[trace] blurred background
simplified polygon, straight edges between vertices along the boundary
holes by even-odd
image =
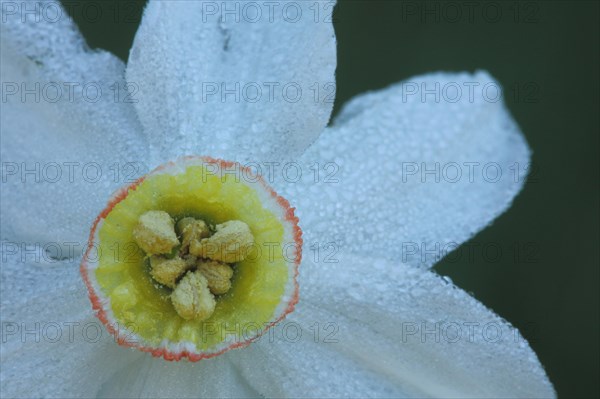
[[[599,231],[599,53],[599,3],[595,1],[489,1],[477,2],[341,0],[335,10],[334,21],[338,43],[337,92],[335,111],[351,97],[364,91],[378,89],[415,75],[435,71],[487,70],[503,85],[507,104],[523,131],[533,151],[534,168],[528,182],[510,210],[489,227],[457,250],[460,255],[447,258],[436,266],[437,273],[451,277],[453,281],[517,327],[536,351],[560,397],[599,397]],[[144,7],[145,1],[64,1],[91,46],[106,49],[126,60]],[[482,249],[491,243],[501,250],[501,256],[488,257]]]

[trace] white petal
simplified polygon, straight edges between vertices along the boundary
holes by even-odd
[[[1,359],[2,363],[1,386],[3,397],[62,397],[86,398],[95,397],[100,387],[114,372],[126,366],[142,354],[118,346],[98,319],[93,316],[90,304],[76,263],[58,264],[37,263],[30,252],[30,263],[18,263],[12,259],[2,264],[1,275],[2,303],[2,342]]]
[[[435,74],[416,77],[381,91],[360,96],[346,106],[332,128],[325,131],[302,159],[307,164],[302,182],[295,184],[280,184],[280,189],[298,209],[298,214],[309,244],[335,242],[339,250],[345,250],[398,260],[417,266],[428,267],[490,223],[508,207],[523,185],[529,161],[529,150],[523,137],[501,100],[494,101],[495,92],[500,86],[486,72],[473,74]],[[422,98],[423,86],[440,96],[429,94]],[[451,89],[457,87],[463,91],[459,97]],[[406,94],[416,88],[419,94]]]
[[[337,398],[348,397],[398,398],[410,396],[410,391],[406,391],[404,387],[396,384],[377,368],[343,352],[338,343],[323,343],[321,339],[338,339],[336,335],[329,336],[335,329],[329,318],[317,318],[318,313],[312,312],[308,305],[301,304],[297,311],[247,348],[233,352],[235,362],[248,382],[264,397],[287,398]],[[320,329],[321,335],[315,343],[315,328]],[[353,344],[364,345],[366,343],[357,341]]]
[[[329,20],[334,1],[264,3],[258,2],[150,1],[135,39],[127,69],[127,80],[140,88],[137,110],[151,144],[152,153],[171,158],[189,153],[212,156],[232,160],[275,161],[285,157],[298,155],[316,138],[328,121],[332,110],[336,59],[334,30]],[[317,8],[320,13],[315,23]]]
[[[187,361],[169,362],[161,358],[154,358],[146,354],[126,369],[115,373],[112,378],[105,383],[97,396],[103,398],[234,398],[259,397],[258,393],[252,389],[228,359],[228,354],[213,359],[203,360],[197,363],[191,363]]]
[[[4,237],[17,240],[48,242],[53,241],[85,241],[94,214],[108,198],[116,186],[124,185],[124,177],[136,177],[147,168],[142,167],[144,146],[134,107],[124,101],[124,64],[108,52],[90,50],[58,1],[45,3],[6,2],[3,6],[17,8],[15,13],[3,12],[1,57],[3,94],[1,120],[3,173],[2,178],[2,213]],[[114,98],[118,86],[120,90],[120,98]],[[25,23],[20,18],[27,15]]]
[[[341,262],[315,264],[305,262],[301,271],[301,299],[297,311],[276,328],[276,338],[272,343],[266,338],[239,355],[245,366],[244,372],[252,385],[263,388],[262,394],[289,397],[395,397],[399,396],[422,397],[555,397],[555,392],[537,358],[518,331],[467,294],[431,272],[406,265],[346,256]],[[301,339],[295,342],[299,328],[303,334]],[[269,365],[265,367],[251,367],[256,363]],[[297,326],[286,328],[292,322]]]

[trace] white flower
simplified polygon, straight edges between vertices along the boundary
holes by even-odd
[[[330,23],[315,22],[309,9],[313,2],[295,2],[308,16],[291,22],[280,17],[221,22],[219,12],[208,12],[205,2],[149,1],[127,65],[107,52],[90,50],[65,12],[57,20],[10,12],[2,22],[2,235],[9,243],[3,248],[2,279],[2,394],[6,397],[403,397],[554,397],[554,390],[534,353],[514,328],[463,291],[428,270],[443,252],[467,240],[505,210],[522,186],[530,150],[501,101],[492,101],[483,89],[496,84],[486,72],[424,75],[354,99],[346,105],[330,127],[326,127],[332,108],[323,85],[333,82],[336,62],[334,31]],[[280,330],[248,346],[208,360],[172,362],[117,345],[95,320],[78,267],[79,259],[43,263],[26,247],[13,256],[20,243],[59,243],[42,247],[60,257],[69,246],[86,241],[89,227],[109,196],[128,177],[138,177],[144,170],[191,152],[245,163],[293,160],[312,166],[296,184],[274,181],[275,188],[296,206],[306,245],[300,272],[301,300],[285,321],[295,328],[282,335]],[[438,98],[413,91],[435,87],[462,90],[462,95]],[[440,181],[423,172],[438,162]],[[307,245],[334,243],[317,254]],[[125,102],[126,81],[135,103]],[[333,251],[336,264],[323,261]],[[56,88],[62,88],[62,96],[54,103]],[[257,86],[264,91],[255,101]]]

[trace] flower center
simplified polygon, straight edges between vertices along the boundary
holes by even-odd
[[[254,244],[254,238],[248,225],[241,221],[230,221],[214,226],[209,226],[205,221],[191,217],[183,217],[177,223],[177,230],[173,219],[167,212],[154,210],[143,213],[133,231],[133,237],[138,246],[144,251],[149,260],[151,277],[158,283],[173,289],[170,300],[179,316],[187,320],[204,320],[209,318],[215,310],[215,295],[227,294],[231,287],[231,278],[234,272],[232,267],[237,262],[243,261]]]
[[[170,360],[186,357],[195,360],[215,356],[231,348],[245,346],[258,337],[292,310],[298,298],[296,276],[301,254],[301,234],[292,208],[257,176],[237,164],[206,158],[188,157],[163,166],[117,193],[97,219],[90,236],[90,242],[81,268],[95,310],[108,329],[119,337],[119,343],[139,348]]]

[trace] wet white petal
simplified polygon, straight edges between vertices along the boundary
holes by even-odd
[[[297,310],[276,329],[276,339],[271,343],[267,338],[240,354],[241,367],[250,383],[267,396],[304,397],[395,397],[399,396],[424,397],[554,397],[555,393],[536,356],[516,329],[461,290],[431,272],[396,263],[346,256],[337,263],[304,263],[301,272],[301,300]],[[299,328],[303,334],[301,339],[296,340]],[[268,366],[252,367],[257,363]]]
[[[3,13],[1,58],[3,94],[1,118],[3,176],[2,187],[2,226],[5,239],[45,242],[51,241],[68,242],[85,240],[94,215],[106,201],[113,189],[124,183],[125,177],[137,176],[144,168],[140,163],[144,148],[139,123],[132,105],[124,102],[124,64],[107,52],[90,50],[72,22],[58,2],[41,3],[37,2],[7,2],[6,7],[25,7],[29,10],[44,9],[59,13],[60,17],[39,18],[41,11],[26,14],[18,10],[14,13]],[[115,98],[116,89],[120,88],[120,97]]]
[[[26,398],[36,397],[87,398],[95,397],[103,382],[114,373],[141,356],[140,352],[119,347],[100,322],[93,315],[76,261],[65,264],[43,262],[42,254],[34,255],[33,251],[29,253],[27,263],[16,262],[14,257],[2,263],[1,274],[2,304],[2,358],[1,389],[3,397]],[[42,261],[35,261],[38,255]]]
[[[118,397],[129,398],[252,398],[261,396],[252,389],[228,359],[228,355],[193,363],[184,360],[179,362],[169,362],[162,359],[154,358],[146,354],[126,369],[115,373],[103,386],[98,394],[100,398],[114,398]]]
[[[334,30],[328,20],[335,2],[278,2],[269,4],[257,2],[149,1],[131,51],[127,72],[127,81],[139,87],[139,101],[135,105],[151,144],[152,153],[167,158],[191,152],[234,160],[273,161],[286,156],[298,155],[316,138],[328,121],[333,104],[334,76],[336,62]],[[321,14],[315,17],[317,8]]]
[[[443,256],[486,226],[506,209],[523,185],[529,161],[529,150],[521,133],[500,99],[494,96],[500,86],[485,72],[473,74],[432,74],[413,78],[384,90],[357,97],[346,106],[332,128],[327,129],[303,157],[303,180],[298,183],[279,182],[280,189],[298,209],[298,213],[309,244],[319,243],[322,247],[334,241],[339,249],[388,258],[423,267],[431,266]],[[289,172],[292,182],[296,175]]]
[[[411,393],[402,386],[397,384],[377,368],[340,350],[339,344],[322,342],[323,339],[339,339],[339,334],[328,335],[335,329],[328,318],[321,318],[319,312],[312,312],[308,305],[301,304],[298,310],[272,330],[273,336],[269,333],[246,349],[234,352],[236,356],[233,360],[251,385],[265,397],[290,398],[333,398],[352,397],[395,398],[408,397]],[[315,328],[320,330],[321,335],[315,343]],[[356,341],[356,345],[366,345],[366,342]]]

